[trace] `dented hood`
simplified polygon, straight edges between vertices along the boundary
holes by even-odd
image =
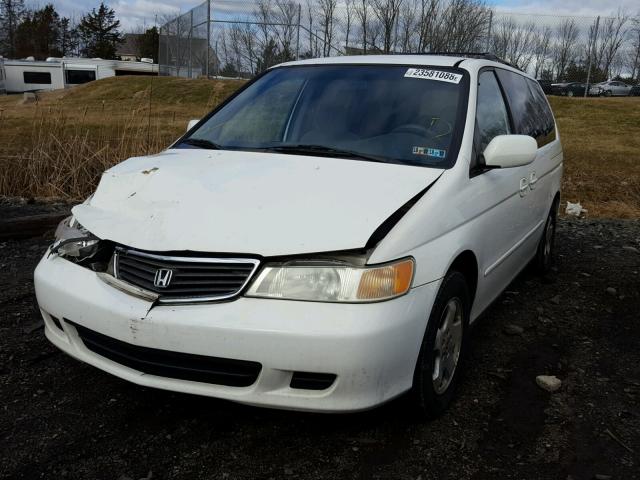
[[[362,161],[268,153],[190,149],[173,149],[154,156],[133,158],[105,171],[91,201],[75,207],[73,213],[80,223],[98,237],[140,249],[156,251],[191,251],[254,254],[269,256],[344,250],[364,247],[374,230],[400,207],[439,177],[442,171],[437,169]]]

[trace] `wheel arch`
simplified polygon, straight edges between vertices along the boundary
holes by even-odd
[[[478,275],[479,269],[476,255],[470,250],[464,250],[458,254],[449,267],[448,272],[453,271],[457,271],[464,276],[468,286],[470,295],[470,304],[473,305],[478,285]]]

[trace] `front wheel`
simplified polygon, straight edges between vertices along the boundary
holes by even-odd
[[[436,418],[445,411],[453,399],[467,344],[467,334],[470,309],[470,299],[469,290],[464,276],[460,272],[452,271],[445,277],[437,295],[429,318],[414,373],[413,387],[409,396],[417,417],[423,419]]]
[[[573,91],[568,91],[567,96],[569,97],[573,97],[574,95]]]

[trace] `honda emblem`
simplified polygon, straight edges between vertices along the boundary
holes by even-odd
[[[154,286],[161,288],[165,288],[169,286],[172,278],[173,272],[171,269],[158,269],[155,274],[154,281]]]

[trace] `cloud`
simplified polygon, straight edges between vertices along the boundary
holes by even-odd
[[[598,16],[612,16],[617,13],[617,9],[621,8],[631,15],[640,14],[640,6],[637,0],[618,0],[614,2],[599,0],[492,0],[488,2],[499,11],[521,14],[547,15],[556,17],[563,16],[593,17]],[[122,30],[126,32],[138,27],[153,25],[157,16],[159,25],[165,15],[174,15],[180,12],[185,13],[203,2],[196,0],[106,0],[107,4],[115,10],[117,17],[121,22]],[[83,15],[99,4],[99,0],[55,0],[55,6],[64,15],[77,20]],[[241,13],[246,13],[252,11],[252,0],[220,0],[212,2],[212,9],[213,13],[229,18]],[[298,0],[304,7],[306,0]]]
[[[559,16],[585,16],[589,17],[602,16],[616,16],[619,7],[628,14],[640,14],[640,6],[637,0],[618,0],[615,2],[609,2],[601,0],[564,0],[560,1],[554,0],[496,0],[491,3],[500,11],[506,11],[516,13],[523,13]]]

